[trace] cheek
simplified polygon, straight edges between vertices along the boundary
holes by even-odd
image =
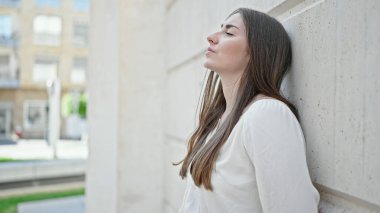
[[[226,44],[223,49],[222,53],[223,53],[222,57],[224,58],[225,62],[230,63],[238,63],[236,64],[246,63],[249,58],[247,47],[242,41],[238,41],[240,42],[234,42],[226,43]]]

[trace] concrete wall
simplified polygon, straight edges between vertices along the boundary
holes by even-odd
[[[90,40],[90,69],[88,85],[89,95],[89,164],[87,173],[86,202],[86,211],[91,213],[118,212],[161,212],[162,208],[163,188],[163,115],[162,105],[164,84],[163,54],[164,54],[162,42],[165,5],[162,1],[136,0],[125,1],[113,0],[107,1],[92,1],[91,21],[92,25]]]
[[[202,67],[203,50],[207,47],[206,36],[211,32],[218,29],[225,17],[237,7],[243,6],[267,12],[281,20],[291,37],[294,56],[293,65],[284,85],[284,92],[298,106],[307,141],[308,161],[312,178],[322,193],[321,211],[326,212],[371,212],[380,211],[380,166],[378,154],[380,150],[380,116],[376,108],[380,107],[379,81],[380,77],[378,70],[380,55],[380,29],[375,26],[376,20],[380,19],[380,1],[297,1],[293,0],[261,1],[188,1],[178,0],[170,3],[166,18],[167,51],[166,68],[168,79],[166,118],[165,139],[168,143],[166,148],[165,171],[165,212],[175,212],[181,201],[185,183],[179,179],[177,168],[172,168],[168,161],[179,160],[185,152],[184,142],[195,126],[195,108],[204,71]]]
[[[284,25],[291,37],[294,57],[291,72],[287,77],[283,86],[284,93],[298,106],[307,143],[307,158],[312,179],[322,195],[320,206],[321,212],[380,212],[380,166],[378,154],[380,150],[380,116],[376,109],[380,107],[379,84],[380,74],[377,70],[380,64],[380,31],[375,20],[380,20],[380,2],[375,0],[360,1],[316,0],[248,0],[244,1],[212,0],[121,1],[113,0],[106,3],[99,0],[93,2],[92,27],[92,66],[90,80],[90,156],[87,189],[87,202],[88,212],[103,212],[104,208],[111,212],[177,212],[183,197],[185,182],[178,175],[179,167],[172,166],[171,162],[181,160],[186,150],[186,140],[196,126],[196,109],[205,71],[202,65],[204,49],[208,46],[205,36],[217,30],[227,15],[238,7],[248,7],[262,11],[278,18]],[[106,102],[103,97],[109,97]]]

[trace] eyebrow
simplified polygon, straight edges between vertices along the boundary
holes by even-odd
[[[234,27],[240,30],[238,27],[230,24],[225,25],[226,27],[226,29],[228,29],[232,27]],[[221,28],[223,28],[223,24],[221,24]]]

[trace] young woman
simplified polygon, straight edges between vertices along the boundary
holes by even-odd
[[[280,88],[283,78],[291,63],[292,56],[290,40],[283,26],[275,19],[263,13],[245,8],[239,8],[226,18],[220,30],[207,37],[210,46],[206,52],[204,66],[210,71],[204,91],[199,120],[199,125],[188,141],[188,152],[184,159],[175,165],[183,163],[179,173],[182,178],[187,177],[187,186],[180,212],[189,213],[310,213],[317,212],[320,195],[312,183],[307,166],[304,136],[298,120],[297,109],[281,95]]]

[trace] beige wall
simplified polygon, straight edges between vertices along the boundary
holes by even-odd
[[[63,88],[75,88],[83,90],[86,86],[83,84],[72,84],[70,81],[70,74],[72,66],[73,57],[87,57],[88,53],[88,48],[75,46],[73,43],[73,23],[77,21],[85,23],[89,23],[89,13],[85,12],[75,11],[73,8],[72,1],[61,1],[61,7],[57,8],[41,8],[35,6],[35,1],[22,1],[19,20],[20,24],[20,30],[21,38],[20,42],[19,55],[21,74],[21,84],[23,88],[36,88],[45,90],[45,83],[37,83],[32,80],[33,68],[34,60],[35,56],[44,55],[50,55],[55,56],[59,59],[58,66],[58,74]],[[52,15],[62,17],[62,25],[61,44],[57,46],[35,45],[33,39],[33,20],[36,15]]]
[[[377,110],[380,106],[379,85],[380,74],[376,71],[379,64],[380,33],[375,20],[380,19],[380,2],[375,0],[362,1],[310,0],[236,1],[202,0],[130,1],[114,0],[107,2],[107,8],[102,0],[93,2],[93,22],[90,90],[90,154],[87,187],[87,212],[100,212],[108,208],[112,212],[159,212],[176,213],[183,198],[185,183],[178,175],[179,167],[173,167],[170,163],[182,159],[186,150],[185,141],[196,126],[196,108],[205,70],[202,66],[203,52],[207,45],[206,36],[219,28],[220,24],[231,11],[242,6],[266,12],[278,18],[284,25],[291,37],[294,57],[290,75],[286,79],[283,86],[284,93],[298,106],[307,143],[307,158],[312,179],[321,192],[320,209],[324,212],[380,212],[380,168],[379,159],[380,117]],[[102,30],[115,33],[99,35]],[[106,94],[109,98],[107,102],[103,101]],[[102,114],[105,109],[111,114]]]

